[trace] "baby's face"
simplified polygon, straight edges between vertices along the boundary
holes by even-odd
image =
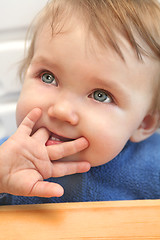
[[[78,26],[52,37],[49,27],[45,26],[43,30],[39,34],[35,43],[35,48],[34,55],[25,77],[23,87],[17,107],[17,124],[19,125],[28,112],[36,106],[42,109],[42,116],[36,125],[34,131],[42,126],[47,128],[53,138],[49,141],[52,145],[56,142],[54,136],[61,142],[76,139],[82,136],[86,138],[89,143],[89,147],[81,152],[66,158],[65,160],[85,160],[91,163],[92,166],[97,166],[106,163],[115,157],[123,148],[126,143],[138,129],[148,111],[152,96],[152,89],[151,82],[156,76],[158,66],[145,57],[143,63],[138,61],[127,41],[121,39],[121,48],[125,58],[125,62],[109,47],[105,49],[99,46],[95,41],[87,42],[83,30]]]

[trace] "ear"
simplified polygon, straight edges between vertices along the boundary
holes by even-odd
[[[138,128],[139,129],[136,129],[132,136],[130,138],[131,141],[134,142],[139,142],[146,139],[150,136],[157,130],[160,117],[158,112],[153,114],[149,114],[146,116],[145,117]]]

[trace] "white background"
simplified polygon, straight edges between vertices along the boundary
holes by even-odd
[[[0,8],[1,12],[0,17],[0,138],[10,135],[15,132],[16,128],[15,114],[16,104],[19,94],[21,86],[18,74],[17,75],[19,65],[18,63],[23,57],[24,50],[24,46],[26,31],[32,20],[38,11],[46,4],[47,0],[0,0]]]
[[[19,77],[17,73],[18,66],[18,62],[23,58],[24,45],[24,41],[27,29],[33,18],[40,9],[46,4],[47,0],[0,0],[0,11],[1,9],[0,18],[0,138],[10,135],[15,132],[16,128],[15,114],[16,104],[19,94],[21,87]]]

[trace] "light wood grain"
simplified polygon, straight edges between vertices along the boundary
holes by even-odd
[[[140,200],[136,201],[126,201],[104,202],[76,203],[50,204],[18,206],[0,206],[0,240],[56,240],[60,239],[67,240],[83,240],[81,239],[89,240],[101,239],[126,240],[142,240],[155,239],[160,240],[160,200]]]

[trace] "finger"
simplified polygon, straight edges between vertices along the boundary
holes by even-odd
[[[34,186],[29,194],[29,196],[33,196],[44,197],[48,198],[51,197],[61,197],[64,193],[64,189],[59,184],[51,182],[42,181],[38,181]]]
[[[54,160],[53,165],[52,177],[61,177],[67,175],[69,175],[77,173],[81,173],[86,172],[90,170],[91,166],[89,163],[84,161],[80,162],[71,162],[55,161]]]
[[[24,119],[19,126],[19,127],[17,131],[19,133],[23,133],[21,132],[28,134],[26,135],[30,135],[35,124],[39,119],[40,117],[42,112],[41,109],[37,108],[34,108],[34,109],[30,111]]]
[[[62,158],[79,152],[83,150],[89,146],[88,141],[83,137],[80,138],[73,141],[63,143],[54,145],[47,146],[47,148],[48,154],[51,160],[57,160]]]
[[[39,142],[43,144],[45,144],[48,139],[50,134],[49,133],[49,132],[46,128],[42,127],[43,128],[39,128],[32,136],[32,138],[33,138]]]

